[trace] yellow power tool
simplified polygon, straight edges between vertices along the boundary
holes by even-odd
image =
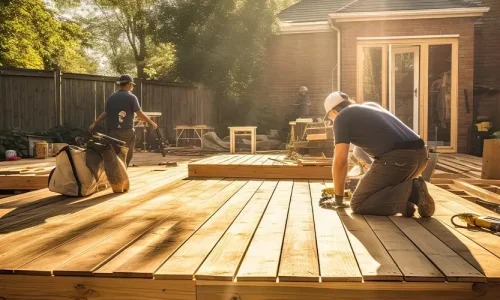
[[[469,226],[481,228],[489,230],[496,233],[500,233],[500,219],[495,217],[487,216],[481,216],[470,213],[462,213],[464,214],[459,214],[452,217],[451,220],[452,224],[457,227],[468,228],[461,225],[456,224],[454,220],[458,218]]]

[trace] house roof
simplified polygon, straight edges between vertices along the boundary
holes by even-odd
[[[328,14],[337,13],[350,13],[371,12],[394,11],[429,10],[442,9],[451,9],[462,8],[481,7],[479,0],[302,0],[279,13],[278,18],[284,22],[305,22],[328,21]]]

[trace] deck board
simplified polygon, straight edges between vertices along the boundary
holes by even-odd
[[[196,272],[205,259],[240,213],[250,200],[262,183],[260,180],[251,180],[237,192],[233,196],[223,207],[190,238],[159,268],[155,274],[155,279],[182,279],[189,280],[193,279]]]
[[[420,281],[445,281],[445,277],[433,264],[394,224],[389,218],[380,216],[365,216],[365,219],[382,243],[398,266],[404,276],[404,279],[409,282]]]
[[[355,215],[348,209],[340,209],[338,212],[343,222],[362,275],[365,281],[403,281],[403,275],[386,249],[372,230],[362,215]]]
[[[265,210],[277,185],[278,181],[264,181],[246,206],[214,248],[196,273],[195,278],[198,280],[221,280],[232,281],[239,267],[243,257]]]
[[[362,278],[358,265],[346,233],[345,232],[341,219],[336,211],[320,208],[316,201],[321,198],[321,191],[326,187],[324,182],[310,182],[312,199],[317,243],[321,278],[323,282],[338,281],[345,281],[360,282]]]
[[[285,229],[293,186],[293,181],[289,180],[279,182],[255,234],[239,270],[236,278],[240,281],[276,281],[281,253]]]
[[[295,180],[293,186],[289,212],[287,221],[282,253],[278,275],[280,281],[319,281],[319,267],[313,216],[311,195],[308,181]]]
[[[480,282],[485,281],[485,277],[479,271],[475,269],[466,261],[413,219],[400,217],[391,217],[391,219],[396,225],[441,271],[446,277],[448,281],[467,281]]]

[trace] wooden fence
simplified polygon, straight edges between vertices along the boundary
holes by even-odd
[[[58,125],[62,125],[71,128],[88,127],[103,110],[106,98],[118,88],[115,82],[118,78],[77,74],[62,74],[58,72],[18,69],[10,69],[0,68],[0,128],[17,127],[29,131],[43,131]],[[155,81],[138,80],[134,92],[139,99],[144,111],[161,112],[162,116],[159,120],[159,126],[164,129],[169,139],[173,139],[175,135],[174,126],[179,125],[215,125],[217,121],[217,112],[214,92],[208,89],[198,88],[190,84],[170,83]]]

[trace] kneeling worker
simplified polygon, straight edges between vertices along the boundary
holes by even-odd
[[[121,75],[119,81],[116,83],[120,85],[120,90],[112,94],[107,100],[105,106],[105,110],[90,127],[89,130],[92,134],[96,125],[105,119],[108,131],[108,135],[116,139],[126,142],[128,150],[126,160],[127,167],[132,159],[135,146],[134,113],[143,121],[149,124],[154,130],[159,126],[146,115],[142,111],[137,97],[131,93],[135,84],[133,78],[129,75]]]
[[[327,115],[334,123],[335,152],[334,156],[333,171],[334,184],[336,192],[335,199],[336,203],[342,203],[344,190],[348,171],[348,159],[350,143],[360,148],[374,160],[370,168],[361,180],[351,199],[351,208],[354,213],[361,214],[389,216],[400,213],[404,216],[413,217],[417,207],[421,217],[429,217],[433,215],[435,210],[434,200],[429,193],[425,182],[420,175],[426,167],[428,160],[428,153],[424,142],[413,130],[408,127],[395,116],[376,103],[355,104],[347,95],[341,92],[334,92],[327,97],[324,104]]]

